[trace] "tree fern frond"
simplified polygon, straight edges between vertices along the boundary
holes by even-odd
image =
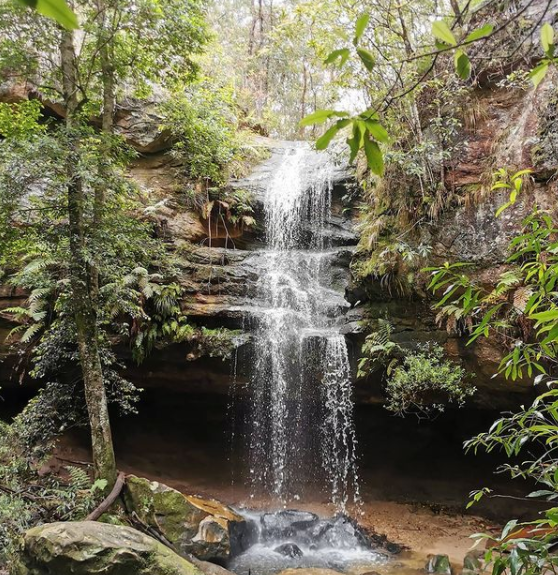
[[[29,326],[23,335],[21,339],[21,343],[28,343],[42,330],[45,325],[41,322]]]

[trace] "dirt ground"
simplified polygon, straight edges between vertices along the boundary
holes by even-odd
[[[388,540],[403,545],[411,552],[404,554],[406,566],[413,565],[423,568],[428,554],[447,554],[456,567],[462,565],[464,557],[474,544],[470,534],[481,532],[497,533],[500,526],[496,523],[473,515],[466,515],[453,508],[434,505],[388,501],[364,495],[362,503],[359,507],[348,508],[348,513],[358,519],[359,523],[379,534],[386,535]],[[270,501],[263,499],[252,499],[243,485],[217,481],[201,481],[197,479],[166,477],[132,464],[122,465],[122,471],[160,481],[185,493],[215,498],[235,507],[262,508],[271,509]],[[52,462],[53,470],[61,469],[68,460],[77,461],[87,461],[89,457],[88,451],[75,445],[65,445],[60,448],[57,455],[61,458]],[[336,510],[329,504],[320,500],[311,502],[293,501],[286,507],[312,511],[324,517],[335,515]]]

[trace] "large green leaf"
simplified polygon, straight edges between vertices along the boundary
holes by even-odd
[[[347,112],[324,109],[318,110],[311,114],[305,117],[299,122],[299,126],[303,127],[316,124],[321,124],[325,122],[329,119],[336,116],[341,117],[348,116]]]
[[[432,25],[432,32],[435,37],[441,41],[448,45],[457,45],[457,41],[453,33],[444,21],[438,20],[440,21],[435,21]]]
[[[494,28],[493,24],[487,24],[473,31],[465,38],[465,42],[473,42],[482,38],[484,38],[491,34]]]
[[[340,62],[340,66],[344,65],[350,56],[350,52],[348,48],[341,48],[343,49],[338,49],[331,52],[325,60],[324,63],[329,64],[335,63],[339,58]]]
[[[383,176],[384,172],[384,166],[383,155],[377,143],[369,139],[369,135],[370,134],[366,133],[364,139],[364,147],[368,165],[373,173],[379,176]]]
[[[42,15],[52,18],[65,28],[70,30],[79,28],[79,26],[77,18],[74,12],[70,9],[65,0],[19,0],[19,2],[34,9]]]
[[[545,54],[549,54],[553,52],[554,40],[554,31],[552,27],[549,23],[546,23],[542,26],[540,35],[541,39],[541,43],[543,50]]]
[[[379,122],[375,121],[367,120],[365,123],[366,127],[375,140],[382,142],[386,142],[390,139],[386,130]]]
[[[346,142],[349,146],[350,150],[350,158],[349,162],[352,163],[356,157],[360,148],[359,143],[357,138],[353,136],[352,138],[348,138]]]
[[[318,150],[322,150],[326,149],[333,138],[337,133],[341,129],[351,123],[351,120],[347,119],[343,119],[338,121],[325,132],[316,142],[316,147]]]
[[[463,50],[459,49],[455,51],[454,57],[455,69],[460,78],[464,80],[469,79],[471,72],[471,66],[470,61],[468,57]]]
[[[364,13],[357,19],[355,29],[355,34],[353,42],[355,47],[359,41],[369,22],[370,17],[368,13]]]
[[[364,65],[368,71],[372,71],[375,65],[375,59],[372,53],[368,50],[361,48],[357,48],[357,53]]]
[[[533,69],[529,74],[529,77],[533,83],[536,88],[544,78],[548,70],[549,65],[549,61],[544,61]]]

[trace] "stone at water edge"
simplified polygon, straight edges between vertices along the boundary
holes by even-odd
[[[303,553],[301,549],[294,543],[286,543],[281,545],[280,545],[274,549],[274,552],[278,553],[284,556],[292,558],[302,557]]]
[[[178,555],[156,540],[132,528],[90,521],[62,522],[42,525],[31,529],[26,532],[23,539],[23,548],[14,575],[90,575],[95,572],[105,575],[204,575],[202,571],[191,562]]]
[[[484,552],[481,550],[472,550],[467,553],[464,558],[463,566],[462,575],[477,575],[483,571],[484,567],[484,560],[483,562]]]
[[[440,575],[452,575],[452,569],[450,561],[448,555],[428,555],[427,559],[426,570],[429,573]]]
[[[215,500],[185,495],[178,491],[161,483],[134,476],[127,476],[124,498],[129,511],[134,511],[142,521],[162,533],[176,548],[183,555],[192,555],[202,560],[208,560],[224,563],[234,554],[242,551],[250,544],[249,529],[246,521],[230,508]]]

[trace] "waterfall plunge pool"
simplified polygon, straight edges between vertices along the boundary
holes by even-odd
[[[384,538],[370,535],[353,520],[344,514],[340,514],[328,519],[321,519],[315,514],[307,511],[283,510],[272,512],[265,512],[243,509],[236,510],[247,520],[251,534],[250,539],[252,544],[243,552],[234,557],[227,567],[238,575],[274,575],[290,569],[327,569],[339,572],[359,574],[370,572],[389,562],[392,554],[397,553],[402,549],[397,545],[386,542]]]

